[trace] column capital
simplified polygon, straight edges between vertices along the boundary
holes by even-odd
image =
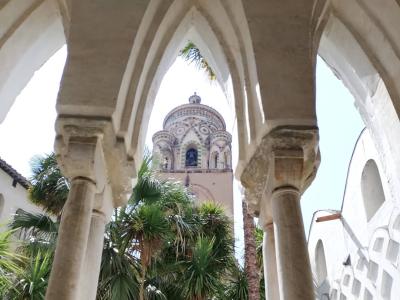
[[[133,159],[129,157],[123,142],[119,142],[114,132],[111,120],[105,119],[91,119],[75,117],[73,116],[69,117],[59,116],[56,122],[56,133],[55,150],[60,167],[66,177],[72,179],[78,177],[84,177],[96,183],[97,194],[110,194],[109,189],[111,189],[111,196],[114,208],[126,203],[128,194],[132,191],[131,179],[135,173]],[[99,207],[104,204],[98,204]]]
[[[265,222],[270,222],[270,217],[271,213],[269,200],[273,192],[285,187],[289,187],[303,193],[315,177],[320,160],[320,155],[318,145],[318,128],[313,126],[282,126],[274,129],[264,136],[254,154],[245,168],[240,179],[247,192],[252,195],[255,214],[265,219]],[[260,205],[262,200],[264,205]]]

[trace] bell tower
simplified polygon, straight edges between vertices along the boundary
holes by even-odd
[[[153,136],[153,155],[156,159],[161,176],[179,180],[189,188],[197,197],[200,202],[211,201],[220,204],[225,210],[227,214],[233,217],[233,180],[231,146],[232,138],[231,134],[227,132],[224,119],[216,110],[206,105],[201,104],[201,97],[194,93],[189,99],[189,103],[178,106],[168,113],[163,122],[163,130],[156,132]]]

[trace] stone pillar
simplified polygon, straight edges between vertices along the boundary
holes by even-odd
[[[254,196],[252,205],[259,218],[259,222],[267,233],[265,241],[266,273],[268,284],[276,287],[267,289],[272,293],[277,286],[276,279],[270,275],[278,274],[279,290],[279,295],[267,295],[273,299],[295,300],[300,299],[309,300],[314,299],[313,284],[300,206],[300,196],[310,184],[314,178],[319,164],[318,135],[318,129],[314,127],[296,126],[287,126],[274,129],[265,136],[241,175],[242,185]],[[273,237],[275,238],[275,256],[272,249]],[[276,256],[276,269],[269,261],[273,262]],[[272,232],[271,223],[274,223],[274,235]],[[270,242],[267,236],[271,237]]]
[[[66,203],[63,210],[57,243],[57,247],[53,263],[46,295],[46,299],[53,300],[67,300],[78,299],[82,271],[85,257],[91,219],[91,214],[94,200],[95,190],[95,184],[89,178],[79,178],[72,179],[70,192]]]
[[[97,289],[99,277],[100,267],[103,249],[104,236],[105,226],[108,220],[103,214],[96,212],[92,213],[91,221],[88,244],[86,251],[85,260],[82,277],[82,286],[80,299],[96,299]]]
[[[277,269],[276,259],[275,242],[274,231],[274,227],[272,223],[271,223],[266,226],[264,234],[263,243],[263,259],[264,275],[266,299],[269,300],[279,300],[279,289]]]
[[[313,290],[313,284],[308,252],[307,247],[300,205],[300,193],[297,189],[290,187],[283,187],[273,192],[272,199],[272,207],[276,242],[277,264],[281,299],[307,299],[311,300],[315,298]]]
[[[242,208],[243,218],[244,240],[245,254],[244,252],[245,263],[244,265],[248,283],[248,300],[260,300],[260,282],[257,264],[256,250],[255,231],[255,227],[254,220],[253,216],[249,213],[246,202],[246,193],[243,189],[241,190],[242,196]]]
[[[96,195],[93,209],[91,217],[91,222],[88,242],[86,250],[85,262],[84,264],[82,278],[82,287],[79,299],[96,299],[97,290],[104,242],[105,225],[109,222],[113,210],[112,201],[112,194],[109,185],[106,185],[102,193]]]
[[[102,194],[107,190],[108,183],[102,144],[102,136],[100,132],[92,129],[88,130],[81,129],[76,126],[68,126],[64,131],[64,139],[58,139],[56,145],[61,147],[57,148],[59,163],[65,175],[70,178],[71,186],[67,201],[63,209],[56,250],[48,287],[46,295],[46,300],[56,300],[95,299],[95,291],[97,287],[98,272],[104,233],[105,220],[103,216],[99,218],[95,212],[99,211],[98,198],[103,199]],[[112,206],[109,196],[106,205],[101,200],[102,206]],[[89,271],[88,264],[92,267]],[[93,254],[89,257],[88,252]]]

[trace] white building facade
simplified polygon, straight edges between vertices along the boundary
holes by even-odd
[[[390,190],[390,183],[386,176],[379,155],[366,128],[359,138],[355,147],[349,168],[343,202],[341,211],[322,210],[315,213],[310,230],[308,245],[310,260],[315,282],[318,299],[342,300],[347,299],[362,299],[366,300],[379,299],[400,299],[400,266],[399,261],[400,239],[400,196],[392,194]]]
[[[10,221],[15,213],[18,209],[22,209],[29,212],[36,213],[42,212],[42,210],[37,206],[31,203],[28,198],[28,189],[30,184],[27,179],[18,173],[15,169],[0,158],[0,231],[4,230],[4,226]]]

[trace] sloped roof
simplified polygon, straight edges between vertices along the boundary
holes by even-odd
[[[26,189],[28,189],[30,186],[30,182],[23,176],[19,173],[10,165],[7,162],[0,158],[0,169],[4,171],[6,173],[11,177],[18,183]]]

